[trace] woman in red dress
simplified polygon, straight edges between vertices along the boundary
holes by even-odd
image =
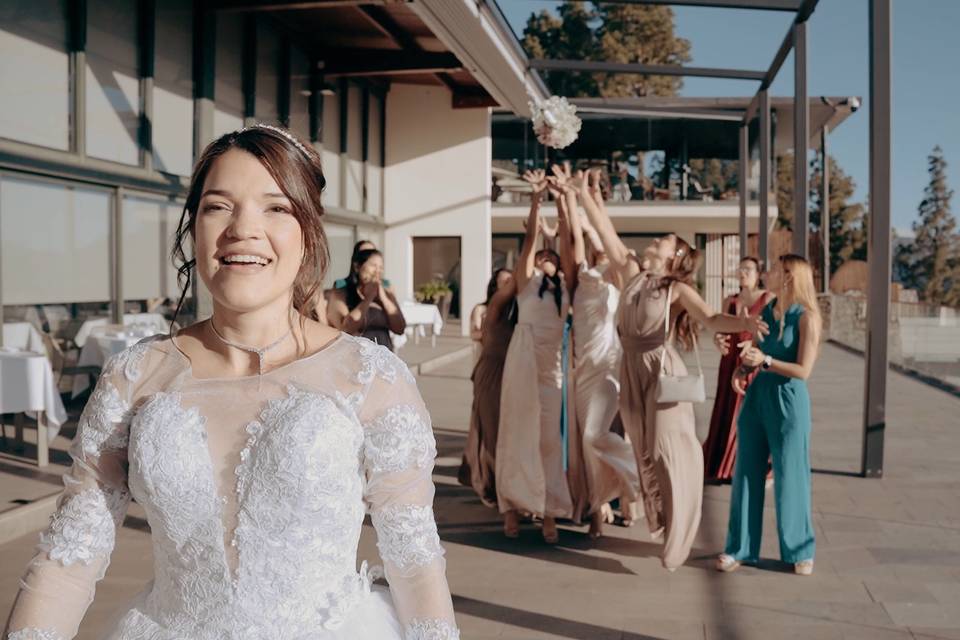
[[[732,390],[731,381],[741,363],[738,344],[752,339],[750,334],[733,335],[729,334],[716,334],[714,340],[722,355],[718,373],[718,385],[708,436],[703,446],[705,473],[704,477],[706,482],[731,482],[734,467],[736,451],[736,419],[742,398]],[[741,293],[728,297],[723,304],[723,310],[730,314],[742,315],[746,311],[747,315],[757,315],[774,297],[761,287],[759,262],[756,258],[747,257],[740,261],[738,272]]]

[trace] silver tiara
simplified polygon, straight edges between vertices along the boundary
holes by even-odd
[[[284,137],[294,145],[302,152],[309,157],[310,155],[305,146],[286,129],[265,123],[257,123],[248,127],[244,127],[238,130],[237,133],[241,133],[247,131],[257,129],[268,129]]]

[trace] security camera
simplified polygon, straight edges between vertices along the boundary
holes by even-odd
[[[846,104],[850,107],[851,113],[856,112],[861,105],[861,100],[856,97],[851,97],[845,100]]]

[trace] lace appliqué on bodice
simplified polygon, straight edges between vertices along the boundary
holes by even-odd
[[[419,602],[450,602],[443,571],[443,553],[433,516],[431,471],[437,451],[430,423],[408,367],[389,351],[366,340],[341,337],[335,354],[319,366],[308,367],[308,357],[241,427],[239,458],[230,480],[220,476],[213,461],[207,430],[231,428],[205,399],[216,396],[175,369],[162,379],[188,382],[140,394],[136,391],[156,365],[151,342],[142,342],[109,361],[81,419],[72,452],[77,462],[65,481],[68,490],[41,541],[42,560],[64,568],[90,566],[85,581],[102,578],[131,494],[146,510],[152,533],[155,574],[151,590],[119,620],[116,638],[163,637],[213,640],[254,637],[281,640],[309,640],[321,629],[341,629],[380,574],[378,568],[356,567],[358,541],[368,505],[400,618],[406,625],[406,638],[458,639],[451,606],[423,608]],[[79,616],[42,629],[27,618],[9,637],[13,640],[59,640],[73,636]],[[440,594],[418,596],[407,589],[441,589]],[[258,396],[238,398],[237,403],[256,407]]]

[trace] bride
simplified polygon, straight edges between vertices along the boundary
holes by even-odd
[[[433,513],[431,473],[436,450],[428,413],[406,366],[386,349],[309,320],[328,259],[320,198],[325,183],[317,153],[282,129],[262,124],[225,135],[208,146],[195,170],[176,241],[187,289],[194,268],[213,296],[213,316],[172,335],[142,342],[110,360],[80,420],[64,494],[24,578],[7,627],[7,640],[61,640],[74,637],[108,564],[117,531],[132,497],[146,510],[152,534],[155,579],[119,616],[106,637],[112,640],[236,640],[257,638],[283,640],[442,640],[459,638]],[[372,586],[377,571],[357,564],[358,541],[366,512],[370,512],[390,589]],[[195,258],[187,261],[184,246],[193,246]]]

